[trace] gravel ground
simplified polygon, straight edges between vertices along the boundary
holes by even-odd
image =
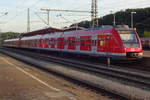
[[[113,100],[106,96],[103,96],[99,93],[92,92],[91,90],[81,87],[68,81],[64,79],[53,75],[53,74],[42,71],[32,66],[30,66],[21,62],[4,55],[0,54],[0,100]],[[24,73],[20,70],[15,67],[16,66],[24,70],[27,73]],[[32,77],[34,76],[42,81],[40,81],[40,82]],[[45,84],[41,82],[45,82],[47,84]],[[29,73],[29,75],[25,74],[28,73]],[[51,86],[50,88],[47,86]]]

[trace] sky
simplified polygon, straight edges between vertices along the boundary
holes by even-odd
[[[30,8],[30,27],[31,31],[32,31],[45,28],[48,27],[41,19],[41,18],[45,21],[47,21],[47,15],[45,11],[41,11],[41,8],[59,9],[72,10],[77,10],[90,11],[91,9],[91,1],[93,0],[0,0],[0,31],[3,32],[13,31],[14,32],[26,32],[27,30],[27,9]],[[101,17],[103,16],[111,13],[111,11],[116,12],[122,10],[124,10],[130,8],[141,8],[150,7],[150,3],[149,0],[98,0],[98,16]],[[59,12],[50,12],[50,25],[51,27],[62,28],[66,26],[68,26],[74,23],[80,22],[81,21],[90,20],[90,13],[83,13]],[[9,13],[6,15],[3,14],[7,12]],[[40,19],[39,17],[40,15]]]

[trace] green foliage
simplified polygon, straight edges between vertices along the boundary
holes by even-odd
[[[20,33],[12,32],[8,32],[4,33],[0,33],[0,46],[2,44],[4,40],[9,39],[18,38],[20,35]]]
[[[143,35],[143,37],[150,37],[150,32],[146,31],[145,31]]]
[[[150,31],[150,8],[142,8],[138,9],[128,9],[124,11],[120,11],[115,13],[116,17],[116,22],[118,25],[123,24],[125,24],[131,26],[131,12],[133,12],[133,11],[137,13],[135,14],[134,15],[134,27],[136,27],[138,32],[139,33],[140,33],[140,36],[142,36],[141,34],[143,34],[145,30],[146,31]],[[109,14],[109,15],[104,16],[100,18],[99,19],[99,26],[104,25],[113,25],[113,14]],[[79,26],[83,27],[88,28],[91,26],[88,24],[92,22],[87,21],[83,21],[79,23]]]
[[[0,38],[5,39],[9,39],[18,38],[20,34],[20,33],[11,32],[7,32],[5,33],[0,33]]]

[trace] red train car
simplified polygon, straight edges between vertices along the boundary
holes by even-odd
[[[36,32],[36,34],[32,35],[25,34],[22,38],[13,40],[5,40],[4,45],[4,46],[11,47],[13,43],[14,40],[17,43],[12,47],[25,48],[36,49],[45,50],[49,50],[49,52],[54,51],[71,53],[80,55],[80,54],[99,57],[108,57],[114,59],[118,59],[137,58],[141,58],[143,54],[143,51],[141,41],[138,35],[135,31],[124,25],[119,25],[117,26],[110,26],[95,28],[76,30],[60,30],[48,32],[44,34],[41,34],[41,30],[40,33]]]

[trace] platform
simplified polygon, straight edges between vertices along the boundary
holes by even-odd
[[[64,79],[54,76],[49,73],[48,74],[44,72],[40,71],[40,70],[16,60],[2,54],[0,54],[0,100],[98,100],[112,100],[92,92],[80,87],[70,83],[70,82],[64,80]]]
[[[145,50],[143,51],[144,57],[150,57],[150,50]]]

